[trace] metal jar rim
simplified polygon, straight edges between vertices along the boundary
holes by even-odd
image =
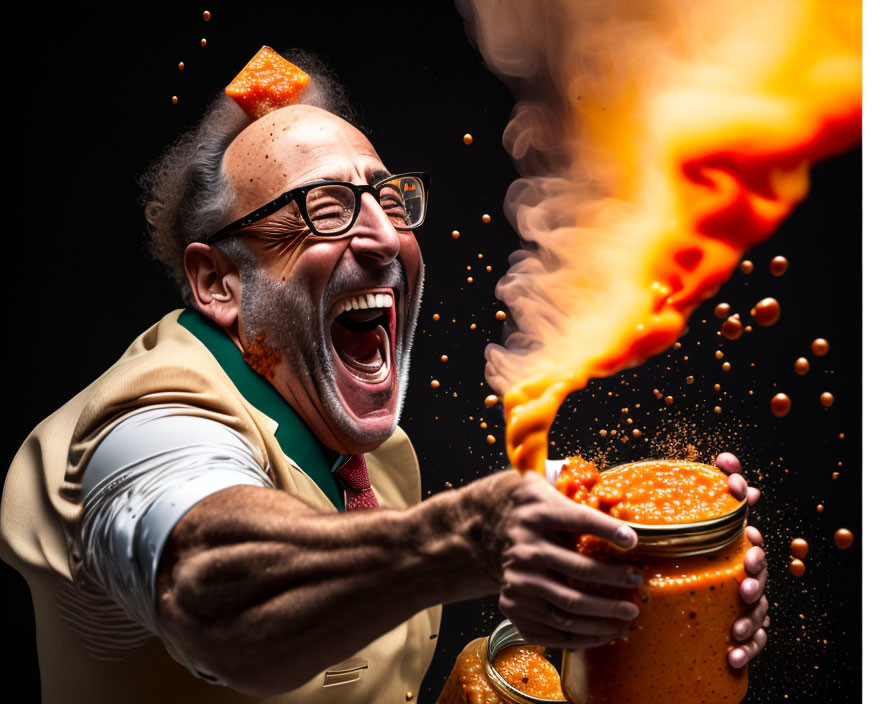
[[[494,666],[495,657],[503,650],[514,645],[530,645],[511,622],[505,619],[495,629],[488,638],[485,644],[483,655],[483,662],[485,673],[489,681],[499,692],[502,696],[516,704],[567,704],[566,699],[547,699],[531,695],[515,688],[503,678]]]
[[[716,551],[729,544],[742,534],[747,524],[748,506],[745,498],[731,512],[709,520],[687,523],[663,524],[642,524],[631,522],[625,522],[638,534],[638,543],[634,550],[637,554],[660,556],[679,557],[703,554]],[[722,471],[709,465],[697,462],[682,460],[649,459],[615,466],[600,473],[617,473],[627,469],[641,465],[654,465],[660,463],[672,463],[684,465],[694,465],[715,471]]]

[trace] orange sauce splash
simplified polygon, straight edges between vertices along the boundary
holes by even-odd
[[[523,175],[509,190],[504,210],[524,241],[536,244],[511,254],[511,266],[495,292],[507,304],[514,327],[504,344],[487,347],[486,379],[503,398],[507,422],[507,454],[519,470],[544,471],[550,426],[564,399],[593,378],[612,375],[668,348],[683,333],[690,313],[728,279],[748,248],[769,237],[808,192],[810,165],[857,142],[861,127],[861,3],[855,0],[832,3],[814,0],[705,1],[658,0],[652,3],[518,0],[513,9],[483,0],[472,4],[472,21],[482,55],[493,70],[525,86],[503,140]]]

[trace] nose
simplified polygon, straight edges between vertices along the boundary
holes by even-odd
[[[382,208],[371,193],[363,193],[361,200],[361,208],[356,222],[351,231],[350,247],[354,255],[360,260],[364,260],[380,267],[387,266],[398,256],[400,249],[400,236]]]

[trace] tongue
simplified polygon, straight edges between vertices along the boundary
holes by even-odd
[[[380,346],[380,341],[375,329],[368,331],[352,331],[337,321],[332,327],[332,337],[334,345],[345,355],[360,362],[366,362],[374,356]]]

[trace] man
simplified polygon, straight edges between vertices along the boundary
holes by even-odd
[[[423,263],[413,231],[425,213],[427,178],[419,174],[390,175],[369,141],[347,121],[339,91],[306,55],[297,60],[313,77],[300,102],[250,121],[226,98],[214,105],[196,131],[174,147],[153,171],[148,212],[154,252],[181,285],[188,309],[171,313],[137,340],[110,370],[34,430],[13,462],[3,494],[1,556],[26,576],[34,598],[44,701],[208,701],[357,702],[414,700],[435,648],[441,604],[500,592],[500,607],[528,639],[553,646],[596,646],[624,633],[638,609],[630,602],[603,599],[567,586],[567,578],[616,586],[636,585],[631,568],[584,558],[566,547],[567,536],[590,532],[629,549],[637,538],[623,522],[566,500],[540,476],[503,472],[421,502],[419,470],[408,439],[398,426],[423,278]],[[758,546],[748,553],[741,594],[754,608],[733,626],[741,646],[728,653],[732,666],[743,666],[765,643],[764,555]],[[735,458],[720,456],[735,495],[748,493]]]

